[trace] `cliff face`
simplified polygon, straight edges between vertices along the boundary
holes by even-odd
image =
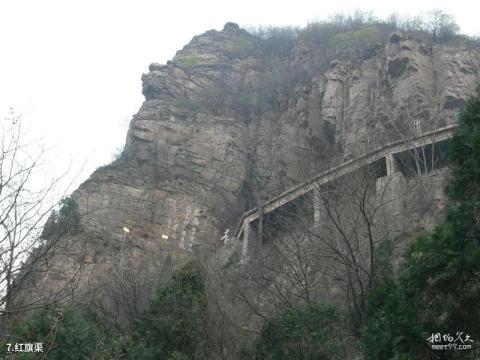
[[[391,138],[408,135],[410,131],[428,131],[454,122],[454,114],[474,90],[480,66],[480,48],[458,41],[445,44],[436,44],[415,40],[396,32],[385,43],[373,42],[363,46],[342,46],[327,57],[324,49],[313,46],[306,40],[297,40],[290,55],[281,57],[262,49],[257,38],[229,22],[221,31],[210,31],[194,38],[167,65],[151,64],[149,73],[142,77],[145,101],[131,122],[124,152],[119,160],[96,171],[73,195],[85,216],[82,220],[83,231],[74,238],[87,241],[87,268],[98,269],[116,261],[120,255],[114,251],[128,243],[140,253],[153,254],[158,262],[172,254],[181,257],[199,246],[206,248],[217,246],[226,229],[233,229],[244,211],[255,206],[256,201],[275,195],[330,165],[359,155]],[[121,229],[125,226],[131,230],[126,236]]]

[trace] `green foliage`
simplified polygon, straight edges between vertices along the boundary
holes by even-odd
[[[371,42],[376,39],[380,39],[379,31],[376,26],[371,25],[369,26],[365,26],[359,29],[354,31],[344,32],[336,34],[332,37],[332,44],[353,45],[358,44],[366,41]]]
[[[60,309],[47,308],[33,312],[16,325],[9,343],[42,342],[48,359],[57,360],[82,359],[93,358],[101,360],[114,359],[162,359],[173,360],[208,359],[206,335],[207,317],[207,305],[204,285],[203,270],[199,264],[191,261],[174,274],[170,281],[159,287],[148,307],[137,320],[132,334],[123,336],[114,328],[107,328],[90,312],[83,312],[67,307]],[[16,359],[35,359],[38,354],[24,354],[16,355]]]
[[[48,360],[77,360],[95,357],[97,359],[108,359],[117,358],[116,355],[120,350],[120,337],[113,332],[106,332],[95,324],[93,320],[88,318],[88,315],[79,311],[68,308],[59,309],[45,308],[36,311],[30,314],[19,323],[15,328],[9,343],[17,343],[36,342],[43,343],[43,353],[17,353],[14,359],[36,359],[40,355],[45,355]]]
[[[193,55],[186,56],[188,55],[175,56],[172,60],[173,63],[178,66],[182,68],[189,69],[199,64],[201,60],[197,55],[191,54]]]
[[[451,157],[453,176],[451,181],[447,189],[449,195],[453,200],[477,206],[480,198],[480,86],[477,90],[477,96],[468,101],[465,107],[458,117],[458,125],[455,131],[455,135],[452,140],[451,147]]]
[[[480,339],[480,309],[478,305],[480,298],[480,106],[480,93],[475,97],[470,100],[460,115],[459,122],[452,141],[451,159],[452,179],[447,188],[447,194],[451,200],[445,220],[430,233],[421,237],[412,243],[406,255],[406,261],[397,278],[390,276],[383,281],[371,292],[366,324],[363,333],[363,342],[366,359],[390,358],[403,356],[428,359],[433,357],[426,340],[432,333],[455,334],[459,330],[475,339]],[[447,355],[453,358],[462,358],[466,354],[459,352],[451,352]]]
[[[369,303],[367,307],[366,318],[366,323],[363,329],[362,338],[363,351],[366,359],[390,359],[400,355],[409,358],[414,357],[414,352],[416,348],[424,344],[423,339],[418,335],[422,332],[418,320],[418,309],[412,307],[407,298],[405,298],[406,294],[402,291],[393,275],[389,274],[377,283],[376,287],[371,290],[369,294]]]
[[[60,209],[57,211],[53,210],[51,215],[44,227],[41,237],[44,239],[54,239],[56,240],[68,233],[77,233],[80,229],[80,216],[77,203],[72,197],[68,196],[63,198],[60,203]]]
[[[68,197],[63,198],[60,203],[59,218],[64,219],[69,219],[72,224],[74,223],[78,223],[80,219],[78,212],[78,206],[74,199],[73,198],[68,196]]]
[[[338,346],[339,338],[337,327],[340,320],[334,308],[331,306],[320,304],[314,304],[310,305],[305,305],[290,309],[271,320],[266,323],[263,328],[255,349],[255,359],[274,359],[278,360],[285,359],[344,359],[345,355]]]
[[[180,270],[173,275],[172,279],[158,289],[156,295],[150,303],[147,309],[137,321],[132,340],[132,345],[129,353],[130,359],[198,359],[209,358],[205,355],[206,349],[206,338],[205,334],[206,328],[207,305],[204,284],[203,270],[199,264],[193,261],[188,263]]]

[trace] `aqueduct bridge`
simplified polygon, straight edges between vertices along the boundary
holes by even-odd
[[[262,215],[274,212],[283,206],[295,200],[308,193],[313,192],[321,186],[340,178],[364,167],[379,161],[383,161],[385,165],[385,176],[389,178],[397,169],[395,155],[411,150],[443,142],[453,136],[453,131],[456,125],[451,125],[413,137],[392,142],[378,148],[370,152],[329,169],[294,187],[266,201],[262,207]],[[235,237],[239,240],[243,240],[243,255],[246,256],[248,251],[249,241],[253,234],[254,229],[252,225],[259,217],[259,212],[257,208],[253,208],[242,215],[235,233]],[[314,219],[318,219],[319,215],[314,205]]]

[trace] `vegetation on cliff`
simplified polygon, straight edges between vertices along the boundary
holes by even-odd
[[[61,237],[67,233],[76,234],[81,228],[80,222],[81,218],[78,208],[78,205],[72,197],[69,196],[62,199],[59,204],[59,210],[52,210],[50,217],[44,226],[41,238],[48,240],[48,239]]]
[[[213,88],[202,89],[197,99],[179,99],[187,108],[195,112],[203,109],[218,115],[227,110],[233,110],[247,122],[263,113],[270,111],[277,112],[285,111],[288,105],[288,100],[292,99],[296,87],[308,85],[312,78],[328,69],[332,61],[351,57],[353,51],[357,50],[366,58],[375,53],[381,45],[386,43],[393,32],[400,31],[407,37],[436,44],[446,43],[455,40],[471,41],[472,39],[458,34],[459,27],[452,16],[440,10],[434,10],[422,15],[411,17],[394,14],[384,19],[376,17],[370,12],[356,11],[352,14],[337,13],[326,20],[313,22],[302,28],[289,26],[277,27],[250,27],[246,32],[237,28],[239,33],[232,40],[232,49],[223,49],[225,55],[230,59],[237,58],[255,57],[259,59],[258,87],[254,89],[251,85],[240,82],[233,84],[218,84]],[[179,52],[172,61],[175,65],[190,73],[197,65],[201,69],[206,65],[198,56],[191,52],[183,53]],[[305,52],[309,54],[315,56],[305,56]]]
[[[265,324],[256,345],[255,352],[255,358],[268,360],[297,359],[345,359],[346,354],[341,345],[342,340],[341,327],[341,319],[334,307],[325,304],[317,303],[318,304],[304,305],[288,310]]]
[[[121,344],[121,337],[112,329],[108,330],[96,322],[94,316],[88,311],[84,312],[70,306],[59,308],[50,306],[46,308],[34,311],[24,318],[14,330],[8,342],[11,346],[12,352],[14,344],[23,344],[27,340],[36,345],[33,353],[19,353],[15,354],[15,359],[35,359],[40,356],[53,360],[69,360],[90,358],[103,359],[114,359],[122,351]],[[41,344],[41,351],[34,351]]]
[[[42,344],[43,351],[38,353],[20,353],[15,356],[19,359],[35,359],[39,355],[54,360],[69,360],[90,358],[101,359],[206,359],[210,358],[208,350],[206,298],[202,268],[196,261],[191,261],[177,271],[167,283],[159,285],[147,308],[137,319],[133,329],[125,334],[121,329],[109,326],[96,315],[95,308],[90,305],[64,306],[51,306],[34,311],[19,319],[8,339],[8,344],[23,343],[28,339]]]
[[[172,275],[140,261],[137,269],[133,251],[112,255],[113,262],[129,253],[132,261],[119,261],[108,269],[113,273],[104,277],[98,289],[110,294],[100,317],[93,302],[72,308],[59,303],[15,317],[9,342],[18,342],[33,339],[43,343],[48,359],[102,359],[342,359],[356,356],[361,346],[366,358],[427,358],[438,355],[430,350],[427,338],[434,333],[467,332],[476,342],[480,337],[478,301],[480,297],[478,278],[480,270],[479,223],[480,184],[480,101],[478,96],[467,104],[452,142],[452,179],[447,188],[450,204],[444,222],[412,243],[398,273],[390,262],[389,227],[379,235],[369,230],[380,222],[376,205],[371,202],[379,190],[376,171],[356,174],[325,188],[317,200],[325,207],[324,219],[331,220],[330,234],[311,231],[312,227],[320,228],[311,209],[301,212],[302,201],[284,207],[281,214],[265,216],[265,230],[260,216],[257,241],[258,251],[247,266],[234,255],[213,271],[203,263],[191,262]],[[392,18],[381,22],[364,13],[333,17],[331,21],[311,24],[304,29],[278,28],[252,30],[250,35],[233,24],[225,27],[242,33],[226,54],[226,67],[234,57],[254,55],[257,86],[240,81],[231,87],[217,63],[211,63],[211,73],[219,78],[192,95],[178,97],[169,104],[219,117],[232,111],[232,118],[251,121],[267,112],[279,112],[298,106],[303,122],[292,124],[292,128],[309,127],[303,113],[309,107],[307,97],[315,98],[310,104],[319,102],[315,94],[298,88],[303,82],[312,85],[312,78],[337,65],[330,60],[349,56],[352,51],[364,51],[359,57],[369,57],[379,48],[377,42],[389,41],[401,47],[403,35],[391,31],[401,30],[416,38],[428,38],[428,44],[447,42],[456,37],[457,26],[449,16],[438,12],[429,20]],[[59,211],[53,213],[40,238],[47,241],[83,232],[77,203],[71,198],[64,198]],[[263,170],[256,152],[247,149],[250,169],[236,179],[242,184],[250,182],[249,194],[258,209],[262,207]],[[162,198],[153,198],[149,224],[138,221],[146,239],[155,239],[154,247],[168,243],[169,235],[156,236],[150,224],[170,219],[161,206]],[[205,58],[189,51],[174,57],[171,68],[190,75],[206,66]],[[146,127],[140,131],[142,156],[155,149],[154,161],[158,161],[157,144],[148,138]],[[180,156],[182,169],[203,169],[203,161],[194,162],[189,156],[198,152],[192,151]],[[123,243],[138,250],[138,259],[147,254],[142,242],[127,242],[129,230],[124,228]],[[171,280],[156,282],[157,290],[150,299],[151,281],[146,276],[151,271]],[[133,214],[150,208],[133,196],[127,201]],[[400,67],[389,74],[397,81],[410,59],[400,59]],[[319,302],[329,295],[347,299],[343,305]],[[197,234],[198,221],[184,226],[184,234]],[[122,326],[117,317],[120,312],[129,313],[128,326]],[[331,93],[331,98],[347,96],[344,90]],[[170,134],[176,133],[176,118],[172,117]],[[222,145],[226,135],[219,129],[218,143]],[[230,164],[241,163],[243,158],[232,156]],[[296,93],[301,93],[299,104],[292,107]],[[108,182],[117,185],[114,174],[108,174]],[[184,153],[182,140],[178,140],[178,153]],[[156,187],[162,182],[155,167]],[[205,278],[222,280],[212,286]],[[344,104],[336,104],[332,109],[345,110]],[[218,162],[227,168],[227,155]],[[198,176],[186,173],[187,182]],[[324,120],[320,112],[311,118]],[[106,228],[97,239],[109,235]],[[303,233],[296,232],[298,224],[302,224]],[[161,124],[148,119],[148,126]],[[48,263],[49,257],[41,256],[42,263]],[[288,131],[283,139],[294,139]],[[419,120],[423,113],[407,120]],[[325,155],[326,151],[318,150],[315,155]],[[232,139],[228,149],[236,149]],[[106,192],[101,199],[112,199]]]
[[[478,304],[480,297],[480,163],[480,88],[476,97],[471,99],[459,116],[459,123],[452,141],[451,160],[452,178],[447,187],[447,194],[450,201],[445,220],[431,232],[421,237],[412,243],[406,255],[406,262],[398,274],[385,274],[371,293],[367,319],[362,338],[366,357],[370,359],[413,358],[432,359],[439,355],[437,351],[430,350],[432,343],[426,340],[434,334],[449,334],[455,338],[463,331],[463,340],[468,334],[474,342],[468,342],[467,345],[475,344],[480,338],[480,311]],[[467,351],[444,351],[441,355],[453,358],[464,358]]]
[[[203,271],[201,266],[193,261],[188,263],[176,273],[172,277],[165,285],[159,287],[145,312],[138,319],[129,345],[128,354],[130,359],[201,359],[208,358],[207,345],[207,300],[205,291]]]

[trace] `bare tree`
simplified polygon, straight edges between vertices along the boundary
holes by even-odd
[[[411,220],[418,217],[418,209],[410,206],[418,203],[418,196],[425,192],[432,192],[430,173],[441,165],[442,155],[435,145],[415,146],[414,139],[421,134],[421,124],[416,121],[425,117],[423,108],[406,104],[401,116],[390,114],[391,133],[380,132],[383,141],[374,142],[365,152],[371,151],[391,141],[403,140],[407,148],[412,140],[410,149],[370,164],[325,184],[313,183],[311,191],[271,212],[257,212],[259,219],[252,222],[251,226],[256,234],[262,231],[261,237],[249,239],[250,251],[256,252],[247,266],[238,265],[242,256],[235,255],[235,246],[230,244],[230,249],[224,249],[209,273],[214,274],[220,300],[216,299],[223,322],[245,334],[257,334],[262,324],[280,311],[306,303],[314,303],[320,300],[332,301],[345,310],[351,323],[352,336],[356,336],[364,318],[368,294],[390,259],[381,259],[395,251],[401,255]],[[416,196],[415,201],[408,203],[408,199]],[[426,199],[430,208],[432,199]],[[425,181],[428,188],[420,187]],[[434,116],[433,109],[428,116]]]
[[[375,251],[379,243],[389,237],[389,227],[378,227],[383,210],[389,200],[385,195],[389,184],[385,183],[380,193],[376,187],[376,179],[372,169],[355,172],[354,176],[346,177],[326,186],[316,187],[311,193],[272,214],[265,215],[264,233],[263,237],[265,246],[257,250],[255,261],[243,274],[242,285],[235,288],[237,295],[257,316],[267,318],[280,309],[284,310],[305,303],[314,303],[322,299],[332,299],[339,296],[333,296],[326,289],[337,287],[342,290],[351,315],[358,326],[365,308],[366,297],[377,273]],[[312,204],[321,212],[321,221],[316,224],[312,210]]]
[[[47,235],[42,231],[45,222],[59,203],[59,187],[64,176],[57,177],[45,182],[45,167],[46,151],[34,142],[24,142],[21,116],[15,115],[12,109],[8,118],[1,123],[0,136],[0,307],[2,335],[6,335],[14,317],[26,311],[37,308],[66,296],[74,287],[82,262],[71,273],[71,277],[54,292],[42,292],[39,286],[46,285],[45,281],[39,281],[51,267],[52,256],[68,250],[61,241],[71,232],[78,230],[79,218],[74,221],[68,221],[64,216],[50,220],[56,224],[55,232]]]
[[[131,246],[122,248],[109,268],[107,273],[100,279],[97,287],[91,291],[97,295],[93,300],[93,306],[98,309],[102,317],[102,321],[109,326],[119,328],[127,332],[132,328],[134,322],[145,309],[156,287],[170,276],[173,270],[172,260],[169,256],[165,257],[164,254],[153,252],[150,249],[150,254],[146,254],[143,250],[135,248],[129,244]],[[158,261],[160,257],[164,261]]]
[[[438,9],[436,9],[427,13],[427,18],[425,26],[426,30],[432,33],[433,41],[438,42],[445,42],[449,40],[459,31],[459,27],[456,23],[454,17]]]
[[[331,283],[336,283],[346,303],[354,329],[359,329],[365,311],[368,292],[373,285],[378,272],[376,250],[382,241],[392,240],[394,229],[381,221],[384,209],[393,199],[386,196],[389,189],[390,179],[377,190],[375,170],[367,168],[356,172],[347,178],[340,179],[332,184],[316,189],[319,203],[320,219],[311,230],[309,234],[317,245],[311,255],[321,263],[328,264],[324,269]]]

